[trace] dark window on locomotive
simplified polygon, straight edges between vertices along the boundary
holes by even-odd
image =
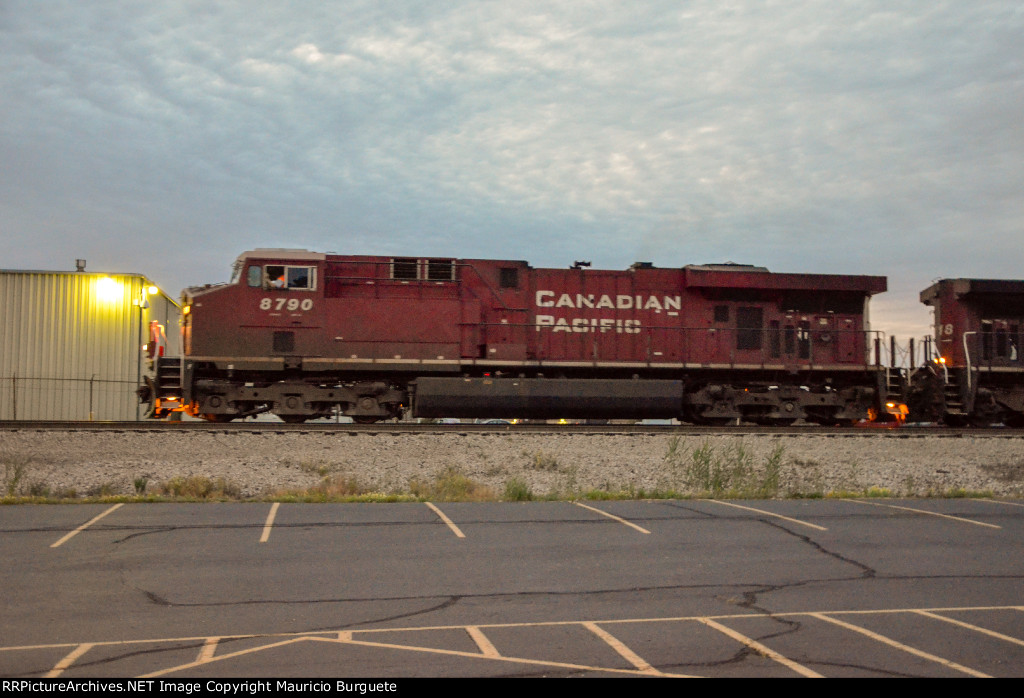
[[[725,305],[716,305],[714,308],[714,322],[719,323],[724,323],[729,321],[729,306]]]
[[[294,332],[286,331],[277,331],[273,333],[273,353],[290,353],[294,351]]]
[[[798,347],[799,345],[798,356],[801,359],[809,359],[811,352],[810,329],[810,321],[800,321],[798,324]]]
[[[519,284],[518,277],[518,269],[513,267],[514,268],[500,268],[500,288],[505,289],[511,289],[518,288]]]
[[[284,289],[311,290],[315,287],[314,280],[315,267],[268,265],[266,269],[267,286],[271,288]]]
[[[434,281],[450,281],[455,279],[455,265],[454,260],[429,260],[427,264],[427,280]]]
[[[776,358],[781,357],[781,342],[780,321],[774,320],[769,322],[770,328],[770,345],[771,357]]]
[[[737,319],[736,349],[741,350],[759,350],[762,346],[763,314],[763,309],[759,307],[738,307],[736,315]]]
[[[391,264],[391,278],[402,280],[415,280],[419,278],[418,269],[419,267],[417,259],[399,258],[394,258]]]
[[[307,267],[289,267],[287,271],[287,287],[290,289],[309,289],[312,285],[311,283],[312,269]]]

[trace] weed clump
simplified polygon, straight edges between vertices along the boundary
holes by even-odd
[[[674,437],[670,442],[664,459],[669,468],[682,483],[690,490],[716,497],[726,495],[744,497],[770,498],[778,496],[784,459],[784,446],[778,445],[759,467],[753,453],[740,443],[718,451],[707,441],[688,453],[683,447],[680,437]]]
[[[23,480],[29,472],[32,461],[32,457],[19,453],[2,453],[0,455],[3,465],[3,485],[5,494],[9,497],[14,497],[17,493]]]
[[[534,499],[534,495],[529,485],[523,480],[519,478],[511,478],[505,482],[503,501],[530,501]]]
[[[213,479],[203,476],[196,476],[182,477],[178,476],[161,483],[158,488],[161,495],[175,498],[205,500],[211,499],[222,500],[241,499],[241,492],[238,486],[222,478]]]
[[[485,485],[472,480],[453,467],[449,466],[437,474],[433,482],[424,483],[414,479],[410,481],[409,488],[413,495],[422,500],[445,501],[496,501],[497,497],[493,490]]]
[[[529,456],[530,459],[527,465],[528,469],[542,471],[557,472],[563,469],[556,457],[542,452],[536,452]]]

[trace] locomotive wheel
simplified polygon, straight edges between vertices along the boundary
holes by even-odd
[[[293,424],[303,423],[311,417],[304,415],[289,414],[285,415],[277,415],[282,421],[286,423]]]
[[[202,418],[208,421],[216,423],[226,423],[231,421],[234,419],[234,415],[221,414],[202,414]]]
[[[354,423],[367,425],[376,423],[381,418],[370,416],[355,416],[352,418]]]

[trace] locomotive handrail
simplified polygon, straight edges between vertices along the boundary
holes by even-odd
[[[966,366],[966,381],[967,394],[971,395],[971,376],[972,370],[971,359],[967,341],[967,335],[977,335],[976,331],[963,332],[962,341],[964,347],[964,351]]]
[[[678,337],[673,346],[680,351],[678,362],[687,363],[692,359],[694,337],[720,335],[727,337],[728,345],[720,345],[724,353],[722,365],[731,368],[741,365],[759,364],[763,369],[775,364],[808,370],[835,365],[858,366],[865,368],[880,367],[880,363],[872,364],[869,353],[860,354],[861,358],[854,360],[829,359],[818,354],[823,348],[808,335],[805,358],[797,356],[800,350],[796,345],[791,353],[780,349],[778,356],[774,354],[770,340],[772,332],[780,332],[784,330],[764,328],[759,330],[762,342],[758,351],[758,357],[749,361],[740,361],[735,344],[735,336],[739,328],[681,327],[662,325],[647,325],[645,331],[644,359],[633,359],[655,367],[664,362],[653,361],[652,332],[669,332]],[[515,328],[521,331],[546,331],[543,337],[543,346],[537,346],[546,357],[536,359],[542,361],[560,361],[550,358],[552,340],[556,338],[550,331],[551,325],[541,325],[534,322],[510,323],[483,322],[479,325],[484,328]],[[588,347],[582,355],[589,355],[591,363],[601,361],[599,336],[608,333],[622,335],[609,326],[607,332],[580,331],[568,333],[564,339],[574,338],[579,348]],[[855,345],[854,350],[860,345],[867,351],[870,335],[882,335],[881,331],[865,330],[829,330],[833,336],[859,335],[864,343]],[[704,357],[698,364],[716,364]],[[617,355],[604,360],[629,360]],[[835,346],[832,341],[826,346]]]

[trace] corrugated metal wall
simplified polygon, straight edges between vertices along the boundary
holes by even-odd
[[[168,341],[167,355],[180,355],[179,306],[161,292],[150,295],[146,289],[152,284],[142,275],[0,270],[0,420],[135,420],[138,410],[135,392],[140,371],[145,375],[146,361],[141,346],[149,341],[149,322],[154,319],[164,325]]]

